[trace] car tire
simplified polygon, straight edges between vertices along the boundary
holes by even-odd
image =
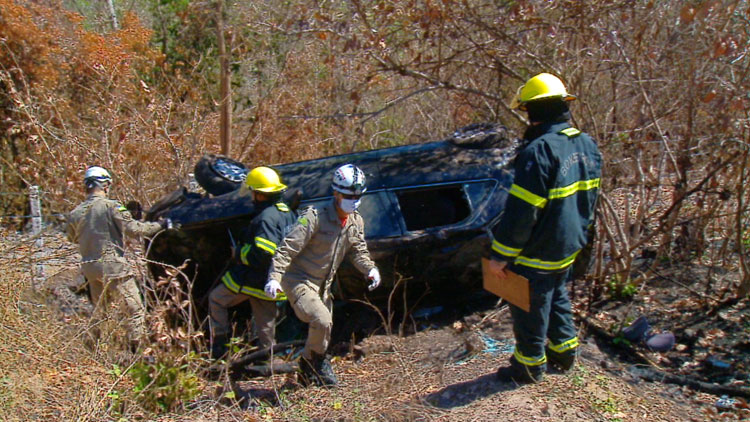
[[[511,144],[511,137],[507,128],[501,125],[492,123],[477,123],[457,129],[451,136],[450,141],[454,144],[461,147],[471,149],[485,149],[503,147]]]
[[[212,195],[221,195],[235,190],[240,187],[248,172],[247,167],[243,164],[227,157],[209,154],[202,157],[196,164],[194,171],[194,176],[199,185],[207,192]]]

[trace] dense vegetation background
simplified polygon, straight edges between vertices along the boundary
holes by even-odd
[[[23,191],[30,185],[41,185],[49,212],[65,212],[82,196],[78,183],[82,169],[96,163],[111,169],[117,177],[117,195],[149,204],[184,182],[200,154],[219,151],[220,63],[217,46],[217,22],[221,21],[231,85],[232,137],[228,155],[251,165],[285,162],[343,152],[440,139],[459,126],[481,121],[500,121],[521,133],[524,117],[505,105],[526,78],[543,70],[560,75],[579,99],[574,105],[574,123],[598,138],[606,159],[606,179],[600,215],[597,280],[627,288],[632,259],[649,246],[665,259],[704,258],[739,265],[742,294],[750,289],[745,250],[747,245],[748,71],[749,5],[740,1],[637,2],[627,1],[398,1],[364,2],[289,1],[219,2],[176,0],[86,2],[0,0],[0,142],[0,180],[5,191]],[[22,214],[26,206],[23,196],[0,196],[3,214]]]
[[[251,165],[285,162],[344,152],[440,139],[462,125],[483,121],[500,121],[521,134],[524,117],[506,106],[519,84],[542,70],[560,75],[579,99],[574,105],[574,124],[596,136],[607,159],[599,236],[610,259],[597,270],[598,276],[630,274],[631,259],[647,246],[657,246],[659,255],[671,259],[700,257],[716,246],[709,258],[736,262],[741,272],[744,292],[750,284],[745,254],[747,235],[748,84],[750,12],[743,1],[481,1],[263,1],[113,0],[106,2],[0,0],[0,181],[5,191],[22,191],[33,184],[42,186],[50,212],[67,211],[82,195],[77,182],[84,167],[99,163],[115,172],[117,195],[149,204],[185,181],[200,154],[220,151],[219,133],[220,75],[217,22],[221,20],[230,71],[232,115],[230,156]],[[25,203],[22,197],[0,196],[3,214],[23,214]],[[626,204],[627,213],[617,214],[617,201]]]
[[[220,152],[221,40],[227,52],[232,115],[230,156],[250,166],[285,162],[345,152],[442,139],[460,126],[483,121],[500,121],[521,135],[525,116],[507,108],[510,97],[527,78],[543,71],[559,75],[578,99],[573,105],[574,124],[598,139],[606,162],[590,303],[605,292],[629,295],[648,274],[632,269],[635,257],[656,256],[662,265],[696,260],[710,268],[702,280],[722,293],[704,299],[709,308],[732,296],[745,296],[750,290],[748,214],[748,153],[750,97],[750,7],[740,0],[638,1],[626,0],[558,1],[530,0],[246,1],[134,0],[0,0],[0,185],[3,192],[25,192],[31,184],[42,187],[46,214],[68,212],[82,197],[79,180],[86,166],[97,164],[113,170],[117,198],[138,200],[148,205],[186,181],[200,155]],[[0,195],[1,215],[27,214],[24,196]],[[718,277],[712,269],[721,267],[739,277]]]

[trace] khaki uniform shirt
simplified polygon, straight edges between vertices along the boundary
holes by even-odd
[[[289,291],[300,283],[305,283],[319,293],[328,293],[335,273],[346,255],[358,270],[366,275],[376,266],[370,257],[364,237],[364,220],[357,211],[349,215],[343,228],[335,209],[335,205],[332,201],[318,210],[312,207],[304,210],[283,241],[273,258],[268,278],[280,282],[285,291]]]
[[[68,238],[71,242],[78,243],[80,253],[82,257],[82,268],[87,278],[101,278],[106,275],[112,277],[124,277],[131,273],[130,267],[124,257],[124,247],[123,234],[134,236],[150,236],[162,229],[161,224],[154,222],[141,222],[133,219],[127,209],[118,202],[107,198],[103,192],[97,192],[92,194],[68,215],[66,230]]]

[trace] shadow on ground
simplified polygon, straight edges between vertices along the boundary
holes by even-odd
[[[472,380],[450,385],[440,390],[430,394],[422,398],[424,402],[438,408],[446,409],[464,406],[478,400],[500,392],[508,391],[516,389],[519,385],[512,383],[505,383],[498,381],[495,372],[478,377]]]

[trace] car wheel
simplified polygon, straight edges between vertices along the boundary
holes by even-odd
[[[487,123],[477,123],[459,129],[451,135],[450,141],[458,146],[471,149],[483,149],[503,147],[511,143],[511,137],[507,128],[499,124]]]
[[[226,157],[209,154],[202,157],[196,164],[194,171],[195,178],[199,185],[207,192],[213,195],[219,195],[233,191],[240,187],[248,172],[247,168],[244,164]]]

